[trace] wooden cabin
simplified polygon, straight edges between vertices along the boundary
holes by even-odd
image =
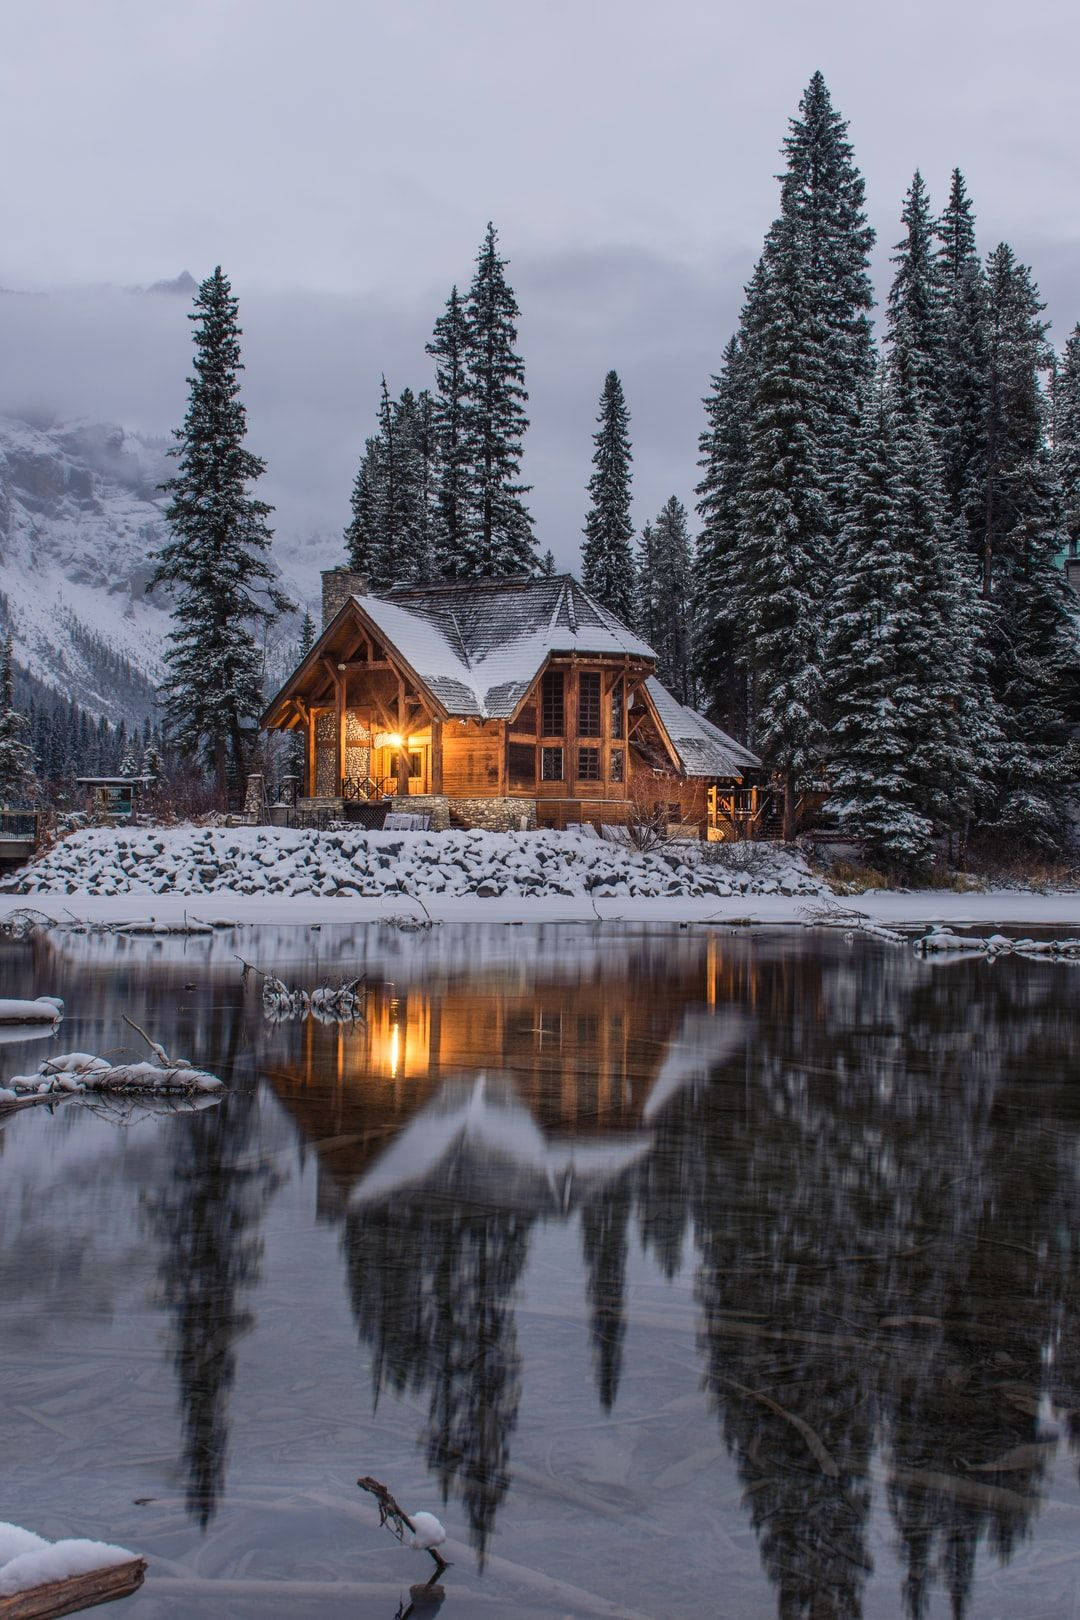
[[[675,697],[655,678],[656,653],[568,576],[438,584],[371,595],[363,576],[338,568],[323,574],[323,633],[268,706],[262,722],[266,728],[304,733],[306,777],[300,806],[348,817],[352,806],[375,802],[426,813],[433,827],[456,825],[507,828],[626,822],[643,800],[668,806],[668,820],[700,835],[735,836],[752,828],[758,805],[759,759]]]

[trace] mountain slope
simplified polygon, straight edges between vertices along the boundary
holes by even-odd
[[[173,469],[166,444],[111,425],[82,421],[40,426],[0,415],[0,616],[13,630],[16,659],[29,675],[76,699],[85,708],[114,722],[142,720],[151,709],[154,689],[161,678],[170,604],[164,592],[146,596],[152,556],[166,536],[160,485]],[[305,608],[313,603],[317,565],[336,560],[341,542],[307,541],[287,558],[282,583]],[[290,664],[298,623],[276,626],[266,661],[274,676]]]

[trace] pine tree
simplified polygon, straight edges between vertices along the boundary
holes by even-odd
[[[288,744],[285,754],[283,773],[304,779],[307,758],[306,737],[302,728],[289,733]],[[314,645],[316,637],[315,623],[310,612],[305,611],[295,652],[295,667],[302,663]]]
[[[587,487],[591,502],[584,529],[585,542],[582,551],[582,582],[590,593],[627,625],[633,618],[635,587],[630,504],[632,456],[629,435],[629,416],[619,376],[613,369],[606,374],[597,419],[598,429],[594,436],[593,472]]]
[[[901,217],[907,232],[895,251],[892,262],[897,267],[887,301],[888,339],[895,364],[905,369],[909,387],[916,390],[930,423],[936,427],[942,423],[943,408],[940,399],[944,337],[944,309],[942,283],[934,245],[935,222],[921,175],[917,169],[906,197]]]
[[[536,571],[537,561],[531,518],[522,499],[531,487],[518,482],[523,438],[528,422],[524,408],[527,398],[522,360],[516,351],[518,306],[503,272],[507,262],[498,256],[496,230],[490,222],[478,255],[466,307],[467,332],[465,446],[469,472],[465,527],[458,559],[448,558],[455,577],[503,577]]]
[[[1003,733],[996,826],[1011,836],[1047,849],[1060,847],[1065,835],[1062,796],[1078,777],[1075,750],[1070,745],[1078,648],[1069,595],[1058,561],[1062,501],[1045,432],[1047,404],[1038,378],[1049,362],[1042,302],[1029,271],[1004,243],[991,255],[987,268],[989,350],[985,481],[980,574],[987,615],[990,673]]]
[[[1080,556],[1080,323],[1068,337],[1055,377],[1053,453],[1055,475],[1061,492],[1061,545],[1070,557]]]
[[[685,704],[696,700],[693,663],[693,556],[686,509],[674,495],[668,499],[651,528],[643,531],[641,597],[649,629],[647,638],[657,655],[656,676]]]
[[[433,402],[433,426],[437,456],[436,498],[437,512],[435,561],[437,572],[453,578],[461,565],[468,519],[469,455],[467,432],[468,395],[467,382],[468,321],[456,284],[451,290],[444,313],[436,321],[432,338],[425,351],[436,359],[436,390]]]
[[[4,639],[0,653],[0,802],[8,806],[13,800],[24,798],[37,787],[31,728],[27,719],[15,706],[12,638],[10,632]]]
[[[199,286],[190,318],[194,324],[196,354],[186,419],[176,434],[179,471],[164,487],[171,499],[166,513],[171,535],[157,556],[148,590],[165,583],[173,587],[172,622],[162,703],[173,735],[182,753],[211,767],[223,794],[231,774],[239,784],[246,764],[245,731],[254,724],[262,706],[262,660],[253,625],[269,623],[292,606],[278,586],[268,557],[271,533],[266,521],[272,509],[247,489],[265,471],[265,463],[245,448],[246,412],[239,398],[240,351],[237,301],[220,266]]]
[[[964,177],[958,167],[952,171],[948,203],[937,225],[939,275],[945,287],[955,286],[977,261],[976,240],[973,207],[967,192]]]
[[[155,742],[152,737],[147,742],[144,749],[141,769],[141,773],[156,780],[160,778],[162,771],[162,759]]]
[[[556,574],[556,563],[553,551],[549,548],[543,555],[540,560],[539,569],[542,576],[550,578]]]
[[[655,543],[653,525],[646,523],[639,534],[636,568],[636,580],[637,584],[634,625],[637,631],[647,643],[655,649],[656,641],[659,631],[659,619],[654,596]]]
[[[746,740],[752,732],[751,695],[744,634],[746,582],[742,567],[740,491],[746,459],[748,410],[753,380],[749,309],[754,299],[751,289],[738,332],[729,342],[705,403],[707,425],[700,439],[702,478],[696,489],[702,526],[698,541],[695,585],[697,634],[695,661],[709,713],[734,734]]]
[[[781,213],[800,245],[801,273],[798,295],[801,323],[814,335],[826,361],[818,373],[815,432],[820,475],[834,534],[842,518],[851,438],[859,417],[860,399],[874,369],[870,314],[874,302],[868,263],[876,234],[865,222],[865,184],[855,162],[846,123],[835,110],[822,73],[814,73],[784,144],[788,167],[781,178]]]
[[[385,376],[382,377],[377,434],[368,439],[352,493],[352,515],[344,537],[351,567],[367,575],[372,590],[381,591],[428,580],[433,570],[432,515],[435,449],[430,397],[425,391],[418,397],[407,387],[396,402],[391,399]]]
[[[122,756],[119,768],[119,775],[126,777],[133,777],[137,775],[139,767],[134,745],[129,743]]]
[[[798,793],[819,777],[823,749],[821,628],[825,590],[830,577],[831,531],[829,478],[836,470],[833,448],[822,426],[829,353],[816,324],[806,320],[807,289],[813,273],[809,239],[794,219],[782,215],[770,232],[763,263],[762,314],[755,345],[755,383],[744,470],[739,490],[738,569],[743,582],[742,629],[754,691],[755,727],[751,743],[778,776],[783,794],[785,839],[794,838]]]

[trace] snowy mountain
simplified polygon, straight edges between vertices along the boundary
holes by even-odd
[[[166,595],[145,596],[152,556],[166,535],[159,485],[172,469],[166,441],[147,438],[113,425],[81,421],[43,427],[0,415],[0,614],[14,634],[16,660],[29,674],[113,721],[144,717],[160,674],[169,615]],[[305,607],[315,598],[316,570],[326,545],[308,543],[284,563],[284,584]],[[283,625],[278,648],[270,650],[273,667],[287,663],[296,627]]]

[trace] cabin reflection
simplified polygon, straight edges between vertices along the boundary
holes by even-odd
[[[449,1082],[496,1074],[511,1084],[517,1101],[546,1133],[591,1137],[637,1129],[689,1010],[747,1001],[748,955],[725,953],[717,938],[700,938],[667,966],[663,957],[646,945],[615,973],[600,955],[568,980],[565,972],[543,981],[509,972],[456,975],[404,987],[388,980],[368,983],[365,1023],[327,1026],[309,1018],[298,1032],[298,1049],[267,1074],[275,1092],[318,1158],[318,1213],[325,1219],[339,1219],[349,1192],[391,1140]]]

